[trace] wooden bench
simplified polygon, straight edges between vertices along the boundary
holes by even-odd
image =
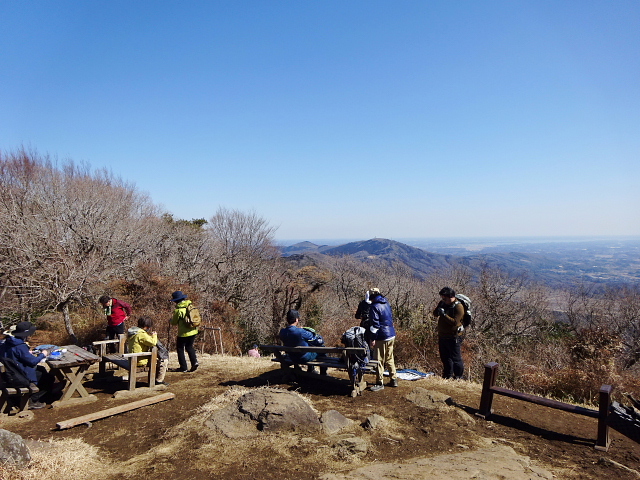
[[[259,345],[258,347],[265,352],[270,353],[275,355],[274,362],[280,363],[281,368],[286,369],[292,367],[296,376],[300,376],[324,380],[334,378],[327,375],[328,368],[332,368],[347,371],[351,382],[351,396],[354,397],[362,394],[367,385],[363,378],[363,373],[376,373],[378,362],[377,360],[369,360],[368,364],[361,370],[354,373],[353,368],[349,365],[348,354],[353,354],[364,355],[366,349],[351,347],[316,347],[310,346],[292,347],[288,347],[277,345]],[[305,363],[296,363],[286,354],[295,353],[304,354],[308,352],[313,352],[326,355]],[[320,368],[320,375],[309,372],[304,372],[300,366],[316,367]]]
[[[597,437],[595,445],[595,450],[607,451],[610,443],[608,420],[608,415],[611,403],[612,386],[608,385],[603,385],[600,390],[599,395],[599,409],[595,410],[573,405],[550,399],[507,389],[495,386],[499,364],[495,362],[491,362],[485,365],[485,371],[480,405],[477,416],[487,419],[493,412],[492,408],[493,398],[495,394],[505,396],[519,400],[594,418],[598,420],[597,433]]]
[[[96,355],[102,358],[108,354],[107,350],[109,345],[115,345],[118,354],[125,354],[127,335],[125,334],[119,334],[118,338],[109,340],[96,341],[92,343],[94,347]],[[101,361],[99,365],[99,374],[104,375],[106,373],[108,362],[103,362]]]
[[[33,383],[28,387],[8,387],[3,384],[0,390],[0,413],[11,414],[14,407],[17,409],[17,413],[28,410],[28,403],[31,396],[39,391],[38,387]],[[4,365],[0,362],[0,373],[4,373],[5,369]],[[10,397],[18,397],[16,401],[12,401]]]
[[[106,363],[114,363],[121,368],[125,368],[128,372],[128,389],[131,391],[135,390],[138,377],[146,377],[149,388],[155,387],[155,381],[156,377],[158,356],[157,355],[157,347],[153,347],[151,351],[147,352],[133,353],[123,353],[103,355],[100,364],[100,371],[106,371]],[[149,357],[149,361],[147,365],[143,367],[138,367],[137,364],[142,357]],[[124,364],[128,365],[126,367],[122,366]]]

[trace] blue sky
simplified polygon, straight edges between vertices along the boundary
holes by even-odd
[[[23,146],[56,157],[108,168],[130,181],[178,218],[210,218],[220,206],[258,213],[276,227],[278,239],[602,235],[640,235],[640,1],[266,1],[0,1],[0,150],[11,151]]]

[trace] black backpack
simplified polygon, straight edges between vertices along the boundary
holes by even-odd
[[[156,345],[157,349],[157,356],[162,360],[169,359],[169,352],[166,346],[165,346],[158,340]]]
[[[370,356],[371,356],[368,342],[365,339],[365,329],[361,327],[357,326],[348,329],[342,336],[341,341],[345,347],[351,347],[364,348],[365,350],[364,354],[350,353],[346,355],[346,359],[348,367],[353,370],[354,374],[357,370],[364,371],[365,366],[368,364]]]
[[[1,376],[3,382],[7,387],[20,388],[29,387],[30,383],[29,379],[25,375],[21,367],[15,360],[7,357],[0,357],[0,361],[4,366],[4,371]]]

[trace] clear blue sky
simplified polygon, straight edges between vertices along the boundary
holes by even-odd
[[[107,168],[130,181],[178,218],[210,218],[220,206],[256,212],[278,228],[278,239],[450,237],[461,236],[640,235],[640,2],[634,1],[306,1],[229,0],[225,1],[0,1],[0,150],[15,150],[23,146],[45,154]]]

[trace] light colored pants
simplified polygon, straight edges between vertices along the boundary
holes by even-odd
[[[157,365],[156,378],[156,382],[163,382],[167,371],[169,360],[170,359],[158,359]]]
[[[383,377],[384,367],[388,368],[391,380],[396,379],[396,370],[393,351],[394,347],[395,338],[387,341],[382,341],[376,340],[373,352],[374,359],[379,361],[376,373],[376,384],[383,384]]]

